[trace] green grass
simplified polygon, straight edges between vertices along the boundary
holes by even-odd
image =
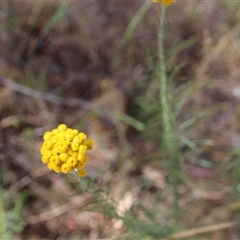
[[[15,195],[11,194],[5,190],[1,189],[0,206],[0,216],[1,221],[0,236],[1,239],[13,239],[15,234],[17,234],[21,233],[25,226],[25,222],[23,219],[22,214],[22,210],[24,206],[28,194],[23,193],[19,194],[15,194]]]

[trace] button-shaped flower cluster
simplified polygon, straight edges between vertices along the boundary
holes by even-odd
[[[48,168],[58,173],[60,172],[67,173],[72,170],[77,169],[80,177],[84,177],[87,175],[87,171],[85,170],[85,166],[88,160],[88,156],[86,154],[87,150],[91,150],[93,147],[93,140],[88,140],[86,135],[82,132],[78,132],[78,130],[69,128],[64,124],[60,124],[57,128],[52,130],[45,133],[43,137],[44,141],[41,148],[42,160],[43,163],[47,164]]]

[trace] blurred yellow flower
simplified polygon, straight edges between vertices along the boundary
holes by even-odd
[[[85,169],[80,169],[78,172],[78,173],[80,177],[84,177],[88,174],[87,173]]]
[[[92,149],[94,144],[93,140],[87,139],[87,136],[83,133],[77,131],[79,130],[69,128],[64,124],[60,124],[57,128],[52,130],[45,133],[43,137],[44,141],[40,150],[42,157],[42,162],[46,164],[50,170],[57,172],[67,173],[72,170],[77,169],[79,177],[84,177],[87,175],[87,171],[84,168],[88,160],[88,156],[86,155],[86,151]]]
[[[160,2],[165,6],[171,5],[173,2],[176,2],[176,0],[153,0],[153,2]]]

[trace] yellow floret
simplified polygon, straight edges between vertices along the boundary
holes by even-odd
[[[65,138],[65,134],[66,136],[65,132],[67,131],[63,131],[59,132],[60,133],[56,136],[58,136],[58,140],[69,140]]]
[[[60,164],[61,161],[58,155],[54,155],[50,157],[50,163],[54,164],[55,165]]]
[[[51,142],[53,143],[57,143],[58,139],[58,137],[59,136],[55,135],[51,138]]]
[[[51,151],[52,155],[58,155],[59,152],[57,148],[55,148],[55,145]]]
[[[71,168],[76,166],[77,162],[77,159],[73,157],[69,157],[67,160],[67,165],[68,163],[71,167]]]
[[[81,153],[79,153],[77,159],[79,160],[77,161],[84,162],[85,158],[85,157],[86,156]]]
[[[78,135],[82,140],[82,141],[86,140],[86,134],[85,134],[81,132],[81,133],[78,134]]]
[[[63,173],[67,173],[71,170],[71,166],[68,164],[66,163],[61,166],[61,170]]]
[[[61,165],[59,163],[58,165],[54,165],[53,168],[53,170],[57,173],[59,173],[61,170]]]
[[[55,165],[50,162],[47,164],[47,166],[50,170],[54,170],[53,169]]]
[[[83,156],[86,158],[82,161],[85,163],[87,163],[89,158],[88,157],[87,155]]]
[[[176,0],[157,0],[153,0],[153,2],[160,2],[161,1],[161,3],[165,6],[171,5],[173,2],[176,2]]]
[[[59,130],[57,129],[53,129],[51,133],[54,135],[57,135],[59,132]]]
[[[77,169],[79,170],[84,168],[86,164],[83,162],[78,162],[76,166]]]
[[[87,144],[86,142],[87,145],[87,149],[89,150],[92,150],[93,149],[94,141],[90,139],[91,140],[87,140]]]
[[[72,141],[71,145],[71,149],[74,151],[77,151],[79,148],[79,144],[77,143],[73,143]]]
[[[44,154],[42,153],[46,151],[46,149],[42,146],[40,149],[41,154]]]
[[[67,160],[68,156],[68,154],[66,153],[61,153],[59,156],[60,159],[64,162]]]
[[[84,155],[80,153],[81,154],[78,154],[77,160],[80,162],[87,163],[88,161],[88,156],[86,155]]]
[[[67,128],[68,127],[64,124],[61,124],[56,128],[60,131],[65,131]]]
[[[46,149],[47,150],[51,150],[52,149],[54,144],[53,144],[51,140],[48,140],[44,141],[44,142],[42,147]]]
[[[43,145],[40,150],[41,154],[43,155],[48,151],[50,150],[47,150]]]
[[[78,135],[74,137],[72,141],[73,143],[80,144],[82,143],[82,140]]]
[[[48,163],[49,161],[49,157],[47,156],[42,156],[41,160],[42,160],[43,163]]]
[[[72,149],[70,147],[67,151],[68,156],[69,155],[72,155],[74,153]]]
[[[58,151],[62,153],[67,151],[69,145],[67,141],[62,140],[58,142],[56,147],[58,150]]]
[[[72,136],[76,136],[78,133],[78,131],[76,129],[72,129],[71,132]]]
[[[87,175],[87,171],[84,169],[79,169],[78,171],[78,175],[81,177],[85,177]]]
[[[66,139],[70,141],[74,138],[75,134],[71,131],[73,130],[69,128],[65,131],[65,139]]]
[[[170,5],[174,2],[176,1],[174,0],[161,0],[162,4],[168,6],[166,5]]]
[[[46,150],[42,152],[42,156],[43,155],[47,157],[50,158],[52,154],[51,150]]]
[[[43,135],[43,139],[46,140],[47,140],[51,139],[52,135],[52,133],[48,131],[49,132],[47,132]]]
[[[75,158],[76,160],[78,155],[77,152],[73,152],[71,156]]]
[[[85,154],[87,150],[87,146],[85,145],[80,145],[79,150],[80,151],[77,153],[82,154],[84,155]]]

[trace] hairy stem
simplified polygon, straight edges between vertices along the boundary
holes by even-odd
[[[162,110],[163,137],[163,143],[169,158],[172,164],[176,168],[179,162],[178,159],[179,154],[177,142],[176,138],[175,125],[175,119],[174,114],[172,110],[172,97],[170,92],[169,94],[167,78],[165,61],[164,46],[164,29],[165,23],[166,7],[161,5],[161,13],[159,19],[159,23],[160,23],[159,27],[158,44],[158,55],[160,63],[160,72],[158,75],[158,79],[160,87],[160,102]]]

